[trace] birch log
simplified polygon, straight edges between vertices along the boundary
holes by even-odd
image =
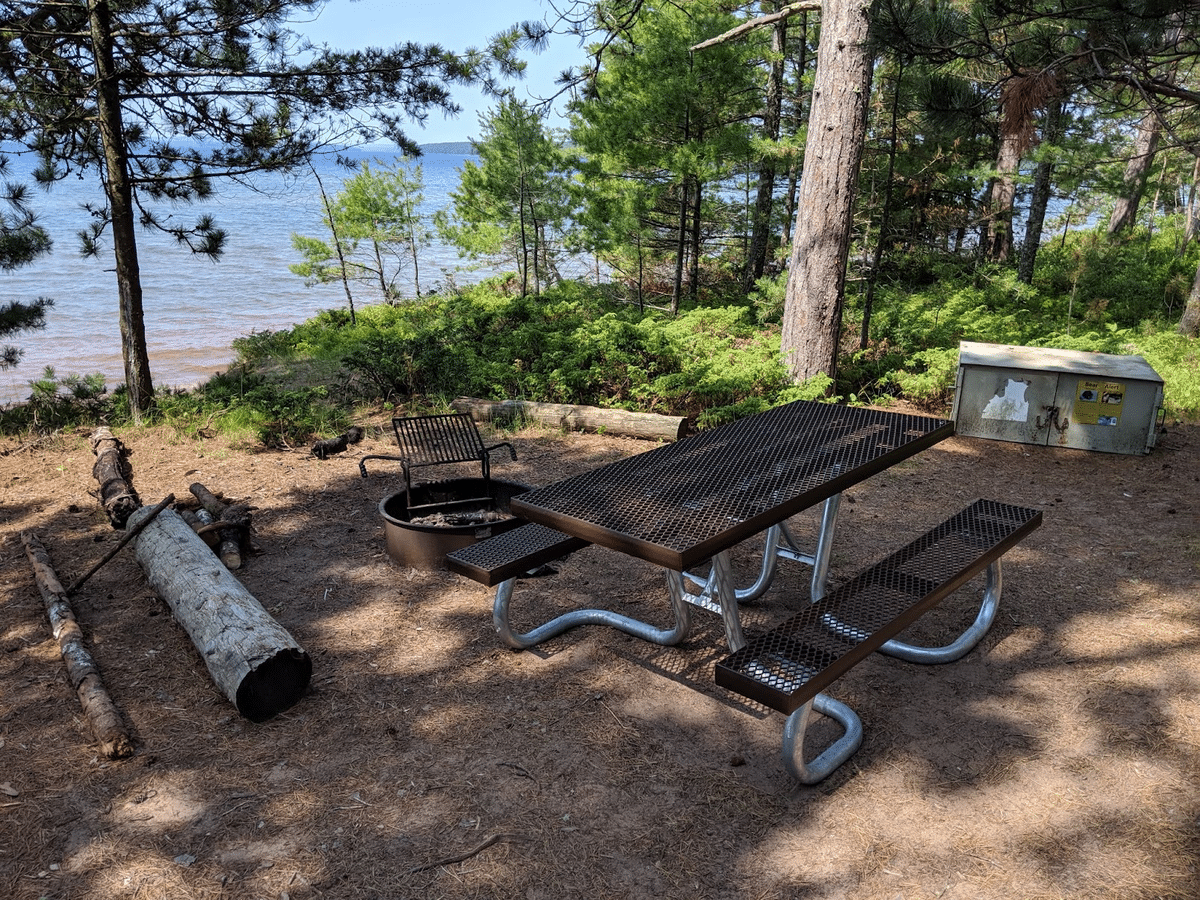
[[[296,704],[307,689],[312,670],[311,659],[283,627],[278,624],[234,576],[214,557],[210,550],[178,514],[169,509],[162,512],[136,539],[135,554],[153,589],[166,602],[199,651],[216,685],[248,720],[262,722]],[[129,517],[131,527],[150,511],[144,507]]]
[[[686,434],[687,422],[685,417],[663,415],[567,404],[559,404],[512,400],[508,401],[489,401],[472,398],[458,398],[450,404],[457,412],[470,414],[477,422],[508,422],[522,419],[570,431],[575,430],[598,432],[662,441],[677,441]]]
[[[105,756],[112,759],[130,756],[135,751],[120,714],[104,686],[97,666],[84,642],[83,635],[76,621],[66,593],[54,571],[48,554],[38,538],[30,532],[23,532],[21,536],[47,611],[52,633],[58,641],[70,684],[76,692],[87,721]]]

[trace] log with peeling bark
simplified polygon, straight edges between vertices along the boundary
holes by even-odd
[[[93,476],[100,485],[100,501],[113,529],[123,529],[129,517],[141,505],[137,495],[127,480],[125,467],[123,463],[124,449],[108,428],[102,426],[94,432],[89,441],[96,457],[93,469]]]
[[[450,404],[457,412],[470,414],[476,421],[504,423],[523,420],[568,430],[592,431],[659,441],[677,441],[686,434],[687,422],[686,417],[670,416],[567,404],[542,403],[529,401],[489,401],[473,398],[458,398]]]
[[[192,483],[189,489],[212,519],[212,524],[216,525],[218,538],[217,552],[223,563],[231,570],[238,570],[242,564],[242,546],[249,546],[249,531],[251,522],[250,507],[244,504],[226,504],[201,483]]]
[[[312,665],[309,655],[225,567],[219,563],[198,535],[170,508],[145,527],[134,543],[136,557],[155,593],[167,603],[201,655],[215,684],[247,719],[262,722],[293,706],[303,695],[311,679]],[[130,517],[131,528],[150,511],[144,507]]]
[[[127,529],[116,545],[85,573],[77,578],[65,591],[68,596],[74,595],[86,581],[108,562],[131,540],[164,509],[175,501],[174,494],[169,494],[160,503],[153,507],[147,516],[140,519],[138,525]]]
[[[104,686],[98,667],[86,646],[66,593],[54,571],[48,554],[36,535],[26,530],[21,536],[46,608],[52,632],[58,641],[70,684],[75,691],[92,732],[105,756],[112,759],[133,755],[134,748],[125,728],[122,717]]]

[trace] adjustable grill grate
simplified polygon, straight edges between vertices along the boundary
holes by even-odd
[[[488,449],[484,445],[473,419],[466,414],[452,414],[420,417],[393,418],[392,422],[400,451],[400,457],[410,469],[419,467],[460,462],[481,461],[486,474]]]
[[[487,496],[482,498],[465,498],[454,501],[454,505],[470,505],[491,499],[489,452],[506,447],[512,459],[516,459],[515,448],[508,442],[485,446],[472,417],[467,414],[448,414],[419,417],[397,417],[391,420],[401,453],[397,456],[366,456],[359,462],[360,473],[366,478],[365,460],[382,459],[401,462],[406,488],[412,494],[412,469],[437,465],[479,461]],[[447,503],[435,504],[444,509]]]

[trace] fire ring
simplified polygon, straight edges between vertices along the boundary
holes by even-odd
[[[445,554],[517,527],[523,522],[510,514],[509,505],[510,498],[531,489],[529,485],[497,479],[461,478],[415,485],[410,489],[385,497],[378,506],[383,519],[388,557],[398,564],[423,570],[445,569]]]

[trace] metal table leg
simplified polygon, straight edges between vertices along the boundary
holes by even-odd
[[[740,650],[746,643],[741,625],[729,556],[727,550],[714,555],[712,576],[715,580],[715,598],[719,604],[724,623],[727,641],[731,651]]]
[[[769,527],[765,533],[762,560],[756,580],[746,588],[739,588],[734,591],[738,603],[750,603],[762,596],[773,581],[779,559],[787,559],[812,566],[811,595],[814,602],[824,596],[841,495],[837,494],[827,499],[823,505],[817,545],[812,554],[801,551],[786,524],[782,523]],[[681,576],[701,590],[698,595],[689,595],[691,604],[719,612],[711,602],[714,585],[713,571],[706,576],[685,572]]]
[[[561,615],[525,633],[514,632],[509,621],[509,608],[516,579],[510,579],[498,584],[493,607],[493,624],[500,638],[513,649],[526,649],[581,625],[603,625],[615,628],[638,638],[667,646],[679,643],[689,634],[692,622],[692,606],[683,599],[682,590],[671,590],[671,604],[674,620],[673,628],[662,629],[645,622],[612,611],[599,609],[578,609]]]
[[[738,601],[725,602],[724,598],[736,595],[728,552],[722,551],[713,558],[711,571],[705,580],[705,590],[699,595],[688,594],[685,589],[685,579],[694,578],[690,574],[671,570],[666,571],[667,586],[671,594],[672,603],[681,602],[685,605],[699,607],[721,616],[724,623],[727,642],[731,650],[735,651],[745,645],[738,607]]]
[[[975,621],[954,641],[941,647],[925,647],[905,643],[895,639],[887,641],[880,647],[878,652],[911,662],[923,664],[939,664],[953,662],[964,656],[978,644],[991,627],[997,614],[1002,591],[1002,579],[1001,560],[997,559],[986,569],[986,584],[983,599]]]
[[[824,694],[818,694],[813,698],[787,717],[784,729],[781,752],[783,765],[788,772],[804,784],[814,784],[824,779],[859,749],[863,738],[863,728],[860,718],[846,705]],[[843,734],[812,761],[806,764],[803,760],[805,735],[812,709],[837,721],[843,727]]]
[[[878,652],[910,662],[921,664],[942,664],[956,661],[964,656],[978,644],[991,627],[997,614],[1003,586],[1001,560],[997,559],[989,565],[986,571],[986,584],[983,599],[974,622],[951,643],[938,647],[927,647],[906,643],[896,639],[889,640],[878,648]],[[832,633],[843,635],[856,642],[863,640],[866,635],[859,629],[842,621],[830,613],[822,615],[821,620]]]

